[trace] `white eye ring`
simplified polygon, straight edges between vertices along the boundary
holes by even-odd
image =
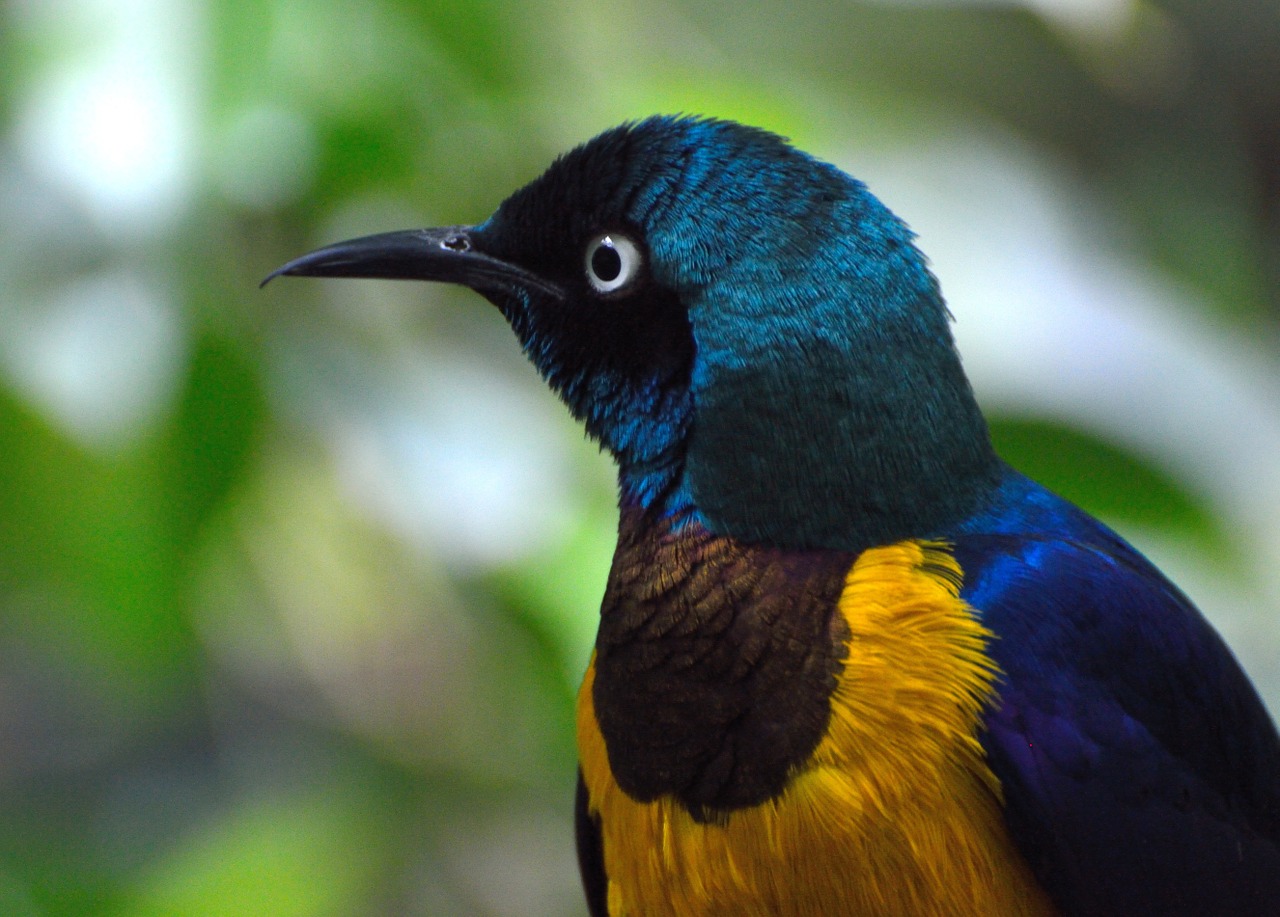
[[[609,233],[594,237],[587,246],[585,256],[585,270],[588,281],[596,291],[603,294],[617,291],[629,284],[638,276],[643,260],[639,247],[629,238],[619,233]]]

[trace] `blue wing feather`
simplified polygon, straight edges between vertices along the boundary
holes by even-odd
[[[1221,639],[1190,602],[1144,558],[1105,526],[1012,471],[995,500],[954,537],[956,555],[965,573],[964,596],[997,636],[990,651],[1004,673],[998,705],[989,715],[983,742],[993,769],[1003,784],[1008,827],[1058,906],[1067,914],[1194,915],[1266,913],[1280,906],[1280,739],[1256,692]]]

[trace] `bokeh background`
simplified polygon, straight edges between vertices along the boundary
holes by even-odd
[[[949,296],[963,353],[1002,449],[1013,462],[1108,519],[1172,573],[1232,642],[1274,711],[1280,708],[1280,4],[1272,0],[1086,0],[693,2],[320,0],[2,0],[0,75],[0,915],[72,915],[581,915],[571,844],[572,699],[591,641],[615,526],[611,471],[525,364],[497,313],[466,292],[383,282],[258,281],[279,263],[316,245],[372,231],[478,220],[560,151],[621,120],[659,111],[717,114],[770,127],[861,177],[917,229]]]

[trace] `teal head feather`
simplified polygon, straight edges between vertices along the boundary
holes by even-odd
[[[710,531],[779,546],[856,548],[943,529],[968,513],[999,476],[999,466],[955,349],[939,288],[907,227],[855,179],[764,131],[714,119],[656,117],[610,130],[558,159],[543,175],[511,196],[481,226],[383,235],[323,249],[287,265],[278,273],[435,279],[469,284],[499,306],[541,374],[618,463],[622,501],[668,512],[692,511]]]

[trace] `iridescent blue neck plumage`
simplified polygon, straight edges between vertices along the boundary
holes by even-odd
[[[618,463],[623,501],[670,511],[694,506],[709,530],[749,541],[801,547],[855,548],[939,530],[968,512],[999,475],[987,432],[955,353],[940,292],[908,230],[859,182],[766,133],[717,121],[654,119],[608,133],[557,161],[542,179],[510,198],[483,229],[494,253],[505,256],[504,240],[519,237],[523,262],[550,276],[582,274],[582,263],[555,249],[528,248],[531,234],[519,232],[531,212],[539,215],[538,239],[585,238],[610,227],[630,233],[645,250],[647,286],[629,299],[602,299],[567,318],[565,309],[514,309],[508,317],[536,366]],[[608,334],[595,330],[604,315],[611,324]]]

